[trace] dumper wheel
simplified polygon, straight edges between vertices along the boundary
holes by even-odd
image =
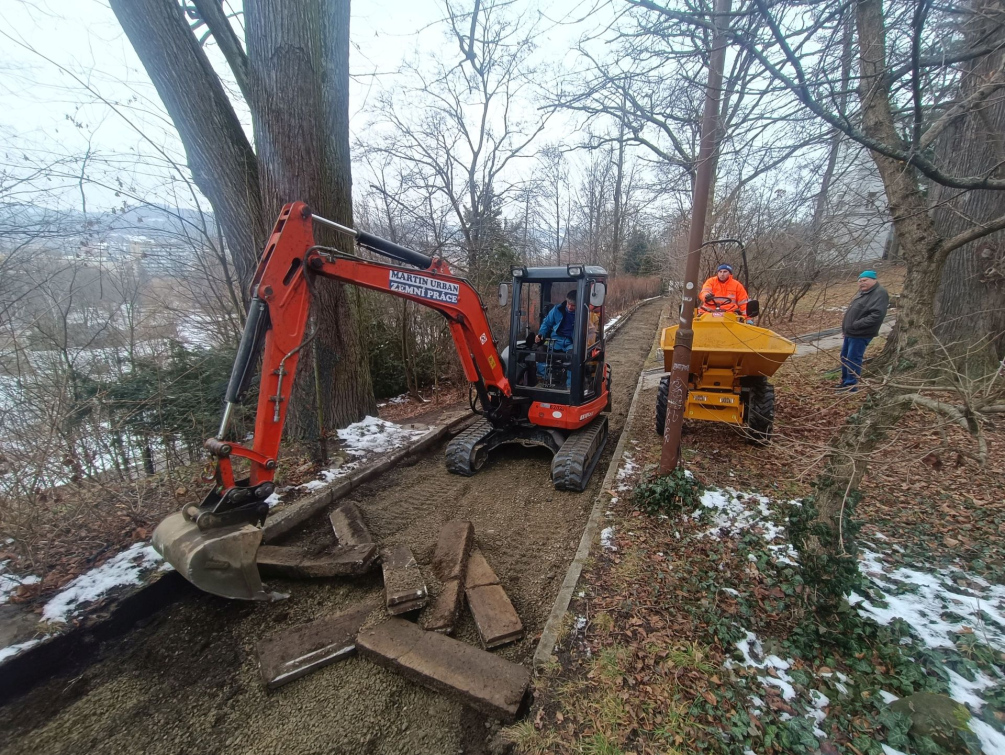
[[[657,395],[656,406],[655,425],[656,433],[663,438],[665,431],[665,423],[667,412],[670,378],[670,374],[661,378]]]
[[[746,421],[751,441],[759,445],[763,445],[770,442],[772,434],[775,409],[775,401],[774,388],[765,377],[751,377],[743,379],[744,385],[747,389],[747,414]]]

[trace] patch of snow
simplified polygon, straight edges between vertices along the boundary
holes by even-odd
[[[42,638],[35,638],[24,642],[11,645],[0,649],[0,663],[1,663],[42,642]]]
[[[995,729],[984,721],[975,717],[970,719],[969,723],[969,727],[981,742],[982,748],[985,753],[1005,753],[1005,735]]]
[[[793,680],[786,672],[791,667],[791,663],[775,655],[764,656],[764,652],[760,641],[753,632],[747,630],[745,638],[737,642],[736,646],[743,656],[743,666],[767,671],[769,675],[757,677],[765,685],[775,686],[781,689],[783,698],[788,701],[795,698],[796,694],[792,684]],[[727,660],[726,667],[731,668],[736,664],[731,660]]]
[[[137,543],[114,557],[102,565],[79,576],[72,581],[61,591],[48,601],[43,610],[43,620],[64,623],[77,612],[82,604],[96,601],[114,589],[121,586],[140,583],[144,573],[156,568],[165,566],[160,555],[148,543]]]
[[[623,481],[628,477],[633,474],[638,470],[638,466],[634,461],[633,457],[629,454],[625,453],[616,475],[616,481],[620,483],[615,488],[616,491],[621,492],[626,491],[631,489],[631,485]]]
[[[890,745],[882,744],[881,745],[884,755],[906,755],[905,753],[889,746]]]
[[[779,565],[785,565],[798,566],[798,552],[790,543],[777,545],[769,545],[768,548],[772,553],[774,562]]]
[[[1005,651],[1005,586],[989,586],[983,589],[961,588],[954,579],[959,573],[952,574],[941,570],[924,571],[903,567],[890,569],[875,552],[863,550],[860,569],[872,582],[886,606],[879,605],[854,593],[849,595],[849,602],[878,623],[887,625],[897,618],[903,619],[928,648],[955,648],[955,634],[972,630],[996,650]],[[943,618],[953,614],[961,619]],[[980,584],[968,579],[968,584]]]
[[[936,569],[893,567],[887,565],[877,553],[863,549],[860,570],[872,582],[872,591],[877,597],[871,600],[854,593],[849,594],[848,602],[860,612],[881,624],[888,625],[898,618],[904,621],[915,636],[927,647],[955,650],[957,634],[971,632],[997,651],[1005,652],[1005,586],[992,585],[977,576]],[[972,682],[950,668],[945,667],[949,682],[949,696],[974,712],[980,711],[985,703],[981,696],[984,691],[996,685],[997,681],[979,671],[974,671]],[[975,717],[971,721],[971,728],[981,741],[986,752],[1005,752],[1005,736]],[[882,693],[885,701],[889,693]],[[968,585],[962,588],[958,581]]]
[[[362,420],[337,431],[342,446],[350,455],[361,456],[371,453],[384,453],[392,451],[425,434],[428,429],[411,429],[376,417],[368,416]]]
[[[984,701],[979,694],[986,689],[995,686],[996,681],[979,672],[975,672],[975,681],[969,681],[951,669],[946,668],[949,678],[950,697],[954,700],[969,706],[974,711],[978,711],[984,706]]]
[[[727,593],[736,597],[739,597],[740,594],[736,589],[732,588],[723,588],[723,591]]]
[[[587,624],[587,618],[580,616],[576,617],[575,624],[575,628],[577,631],[581,631],[585,628]]]
[[[324,487],[364,465],[370,455],[392,452],[425,435],[431,429],[426,427],[407,427],[371,416],[367,416],[362,420],[337,431],[343,450],[357,458],[353,461],[345,463],[337,463],[331,467],[320,471],[320,479],[311,480],[299,486],[302,490],[313,491]]]
[[[832,682],[834,686],[841,694],[848,695],[849,691],[844,682],[848,682],[848,677],[840,672],[829,672],[820,674],[821,677],[828,678],[835,676],[837,676],[840,681]]]
[[[614,543],[614,534],[615,528],[610,526],[601,531],[601,545],[607,550],[612,551],[616,551],[617,547]]]
[[[885,690],[879,690],[879,694],[881,697],[884,703],[888,705],[897,700],[900,699],[898,696],[891,693]]]
[[[826,733],[819,727],[826,718],[826,708],[830,703],[829,698],[815,689],[810,691],[810,696],[812,704],[812,708],[807,713],[807,718],[811,719],[814,723],[813,732],[816,737],[821,738],[826,737]]]
[[[41,579],[35,575],[19,576],[7,573],[6,568],[8,560],[0,562],[0,604],[6,603],[11,595],[22,585],[29,585],[38,583]]]
[[[605,328],[609,328],[616,324],[621,318],[621,314],[607,320],[605,324]]]
[[[270,509],[279,503],[280,503],[281,499],[280,495],[276,493],[272,493],[269,497],[265,499],[265,503],[269,506]]]
[[[730,488],[705,490],[700,500],[700,507],[691,514],[696,520],[711,514],[713,526],[702,535],[706,537],[738,537],[751,528],[757,527],[766,541],[771,542],[783,534],[784,529],[770,520],[771,512],[769,505],[770,499],[760,495],[740,492]]]

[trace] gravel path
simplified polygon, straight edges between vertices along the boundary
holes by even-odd
[[[149,623],[102,647],[97,661],[76,678],[56,677],[0,710],[0,753],[63,753],[375,753],[489,753],[498,724],[356,657],[330,666],[269,694],[261,683],[254,648],[256,641],[290,626],[341,610],[353,603],[382,594],[380,570],[353,582],[270,582],[292,598],[273,605],[250,605],[198,593],[155,615]],[[555,491],[549,480],[550,456],[541,450],[506,447],[497,451],[473,479],[448,475],[443,466],[442,449],[388,473],[350,496],[362,507],[371,530],[381,543],[409,545],[436,593],[428,567],[440,525],[453,518],[473,521],[477,541],[507,590],[528,631],[525,640],[495,652],[515,662],[529,662],[578,541],[625,418],[638,375],[651,348],[664,300],[643,305],[608,346],[615,395],[610,440],[589,488],[581,494]],[[295,543],[323,538],[328,517],[317,517],[285,541]],[[473,624],[467,616],[458,629],[458,639],[478,644]]]

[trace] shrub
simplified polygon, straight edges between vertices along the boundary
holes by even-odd
[[[633,500],[636,508],[651,516],[664,515],[675,515],[698,505],[704,488],[693,475],[688,474],[683,468],[679,467],[666,475],[654,475],[643,481],[634,489]]]

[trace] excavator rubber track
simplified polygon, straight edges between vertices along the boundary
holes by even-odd
[[[552,464],[552,479],[556,489],[580,492],[587,486],[608,439],[608,416],[602,415],[585,427],[571,433],[561,448],[555,455]]]
[[[464,476],[472,476],[479,470],[486,460],[491,449],[491,436],[496,432],[496,428],[486,419],[481,419],[459,434],[448,443],[445,454],[447,470],[452,473]]]

